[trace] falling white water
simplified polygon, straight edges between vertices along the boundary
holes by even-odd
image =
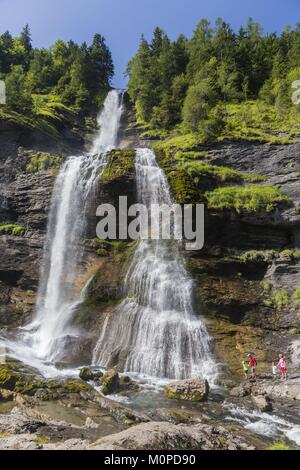
[[[95,140],[90,153],[79,157],[74,156],[67,159],[57,178],[53,192],[43,259],[37,306],[36,316],[33,322],[23,329],[21,340],[15,350],[20,352],[20,358],[33,356],[37,359],[51,363],[58,361],[66,343],[71,341],[77,333],[70,325],[70,320],[76,308],[83,300],[84,291],[80,293],[74,287],[78,265],[82,254],[80,246],[80,240],[84,232],[86,211],[88,207],[92,190],[105,168],[107,163],[106,152],[117,145],[118,130],[122,111],[122,100],[120,94],[116,91],[110,91],[107,97],[102,112],[98,119],[100,130]]]
[[[141,240],[137,249],[125,280],[127,299],[106,318],[101,335],[94,351],[93,363],[105,367],[123,363],[125,371],[137,373],[151,377],[177,379],[192,377],[205,377],[212,383],[216,377],[216,367],[210,352],[210,340],[206,327],[201,319],[194,312],[192,300],[192,282],[186,270],[177,242],[165,240]],[[149,208],[151,204],[172,204],[168,183],[164,174],[157,164],[154,152],[148,149],[138,149],[136,155],[136,165],[138,200]]]

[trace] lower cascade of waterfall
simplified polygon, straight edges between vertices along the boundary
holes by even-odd
[[[98,119],[100,130],[94,142],[91,152],[85,155],[69,157],[64,164],[57,178],[52,196],[41,273],[36,312],[33,322],[23,329],[17,342],[6,342],[6,348],[15,356],[36,366],[38,360],[52,364],[59,360],[66,344],[78,333],[69,324],[76,307],[84,300],[84,290],[80,293],[74,288],[75,278],[82,255],[80,243],[86,227],[86,214],[91,198],[95,184],[99,179],[107,164],[107,151],[117,146],[118,130],[122,112],[122,96],[116,90],[109,92],[104,104],[104,108]]]
[[[203,377],[213,383],[217,374],[217,368],[210,351],[210,339],[205,324],[194,312],[192,297],[192,281],[184,266],[184,261],[179,249],[179,243],[169,240],[141,240],[135,254],[125,280],[125,287],[128,297],[105,320],[100,337],[94,350],[93,364],[105,367],[122,364],[125,371],[158,378],[179,379],[194,377]],[[149,208],[151,204],[172,204],[168,183],[165,175],[158,165],[153,151],[149,149],[138,149],[136,153],[136,167],[138,200]]]

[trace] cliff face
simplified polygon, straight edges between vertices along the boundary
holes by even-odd
[[[205,248],[199,252],[185,253],[187,266],[194,280],[195,304],[199,313],[205,316],[212,338],[215,353],[227,372],[239,372],[242,355],[251,350],[256,352],[261,370],[269,370],[270,362],[276,358],[279,352],[284,351],[296,365],[298,359],[298,338],[300,323],[298,300],[295,293],[300,284],[300,258],[297,250],[300,235],[299,144],[282,145],[237,142],[219,144],[205,148],[210,164],[230,167],[248,174],[259,174],[266,177],[261,185],[274,184],[292,199],[293,204],[281,204],[273,212],[262,214],[244,214],[232,209],[206,209]],[[25,323],[33,312],[39,274],[39,267],[46,228],[49,205],[55,176],[65,156],[70,153],[58,143],[28,136],[24,130],[10,128],[1,130],[0,209],[0,225],[12,225],[18,229],[6,228],[0,234],[0,328],[9,328]],[[117,204],[119,195],[129,195],[129,204],[136,202],[136,192],[133,150],[112,152],[110,165],[104,175],[89,216],[89,242],[85,240],[86,252],[82,272],[78,274],[78,283],[81,287],[91,274],[97,274],[90,286],[86,301],[74,316],[74,322],[85,331],[76,354],[88,361],[106,315],[114,310],[114,306],[121,301],[124,276],[134,249],[134,244],[100,245],[95,242],[95,206],[103,202]],[[128,114],[123,121],[121,147],[138,147],[152,144],[140,140],[134,117]],[[79,153],[78,141],[73,141],[73,153]]]

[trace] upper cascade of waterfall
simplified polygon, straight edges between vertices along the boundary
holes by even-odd
[[[193,377],[205,377],[213,384],[217,376],[217,368],[210,351],[210,339],[204,322],[194,311],[192,296],[192,281],[184,266],[184,260],[179,248],[179,243],[173,240],[141,240],[127,274],[125,282],[127,297],[106,319],[98,342],[94,351],[94,364],[106,367],[114,366],[117,362],[126,371],[159,378],[178,379]],[[172,204],[168,182],[164,173],[157,163],[155,153],[149,149],[138,149],[136,153],[136,165],[138,200],[149,208],[151,204]]]
[[[98,115],[97,121],[100,131],[96,137],[94,141],[90,152],[94,155],[100,153],[113,149],[117,146],[118,133],[122,114],[123,110],[123,97],[124,93],[116,90],[113,90],[109,92],[104,104],[103,111]]]

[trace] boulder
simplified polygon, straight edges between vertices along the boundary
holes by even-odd
[[[105,437],[90,446],[89,449],[94,450],[163,450],[169,451],[174,450],[254,450],[254,447],[250,445],[239,437],[234,435],[221,426],[213,426],[205,424],[190,425],[180,424],[176,425],[169,422],[150,422],[140,424],[120,433]]]
[[[101,390],[104,395],[109,395],[118,391],[120,387],[120,380],[119,375],[116,369],[111,369],[106,372],[103,377],[102,388]]]
[[[252,397],[254,402],[259,409],[259,410],[263,412],[267,412],[272,411],[272,404],[268,395],[256,395]]]
[[[250,383],[247,383],[234,387],[230,390],[230,395],[234,397],[245,397],[250,395],[252,391],[252,384]]]
[[[175,399],[193,401],[197,402],[204,401],[207,399],[209,391],[209,385],[207,380],[197,379],[188,379],[174,382],[167,385],[164,390],[165,394],[168,398]]]

